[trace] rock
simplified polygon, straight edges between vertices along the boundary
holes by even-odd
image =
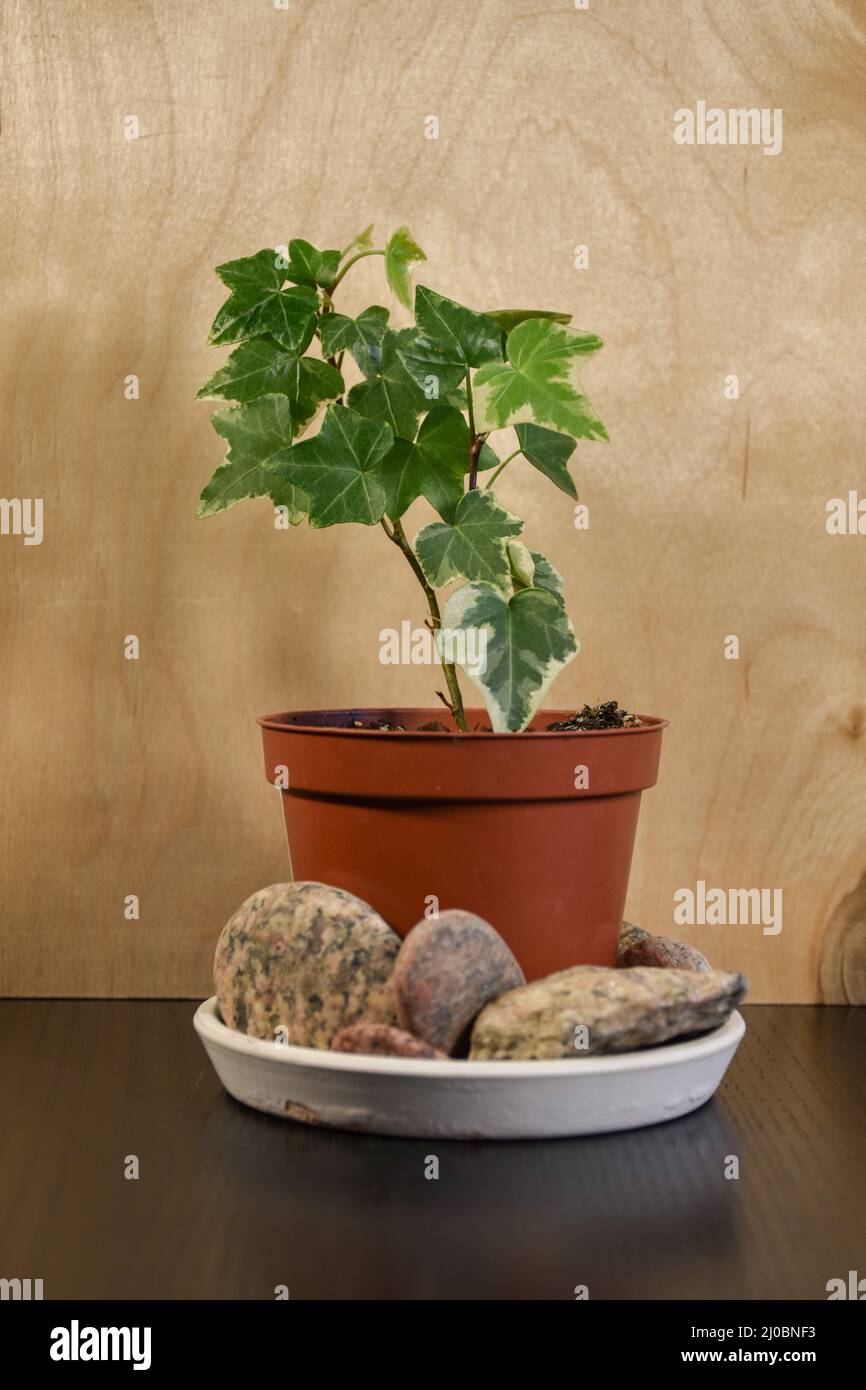
[[[722,1024],[746,992],[747,982],[740,973],[713,970],[701,972],[653,967],[617,968],[578,966],[513,990],[487,1005],[477,1019],[472,1033],[470,1060],[575,1058],[589,1053],[620,1052],[653,1045],[682,1035],[707,1031]],[[583,1025],[587,1035],[575,1033]]]
[[[619,937],[617,956],[617,967],[647,966],[702,971],[708,971],[712,968],[706,957],[694,947],[670,937],[652,934],[630,923],[623,922]]]
[[[251,895],[226,924],[219,938],[214,963],[214,982],[221,1015],[228,1027],[273,1041],[277,1027],[285,1026],[289,1044],[327,1049],[338,1030],[361,1020],[391,1024],[398,1020],[392,974],[400,943],[399,937],[370,906],[346,891],[314,882],[276,884]]]
[[[364,1054],[447,1060],[446,1054],[402,1029],[385,1024],[362,1022],[344,1028],[332,1039],[331,1050]]]
[[[393,976],[400,1023],[404,1029],[446,1053],[466,1055],[469,1025],[486,1003],[503,993],[525,983],[522,970],[504,941],[486,921],[470,912],[452,909],[440,912],[437,918],[422,920],[409,932],[401,948]]]

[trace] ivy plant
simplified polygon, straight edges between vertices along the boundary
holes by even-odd
[[[230,355],[197,395],[234,402],[211,418],[227,445],[227,454],[200,496],[198,515],[210,516],[245,498],[266,497],[296,525],[306,520],[315,529],[346,522],[379,528],[406,560],[423,590],[448,692],[438,692],[461,731],[467,724],[457,670],[461,633],[485,633],[487,661],[470,669],[496,731],[526,729],[557,672],[577,653],[578,644],[565,607],[562,580],[548,559],[523,543],[523,522],[498,501],[493,487],[513,460],[521,458],[572,500],[578,496],[569,465],[578,440],[604,440],[608,437],[581,384],[581,368],[603,345],[594,334],[574,331],[568,313],[538,310],[474,311],[420,284],[412,295],[411,274],[427,258],[405,226],[376,248],[370,226],[343,249],[319,250],[302,239],[216,267],[229,295],[210,329],[212,345],[234,345]],[[382,256],[388,284],[399,303],[415,315],[412,327],[393,327],[388,308],[374,304],[353,318],[336,309],[335,294],[353,265],[371,256]],[[418,498],[424,498],[439,516],[409,540],[403,518]],[[512,429],[514,446],[501,457],[490,447],[489,435]]]

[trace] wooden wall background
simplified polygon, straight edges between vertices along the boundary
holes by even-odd
[[[194,504],[221,451],[195,390],[222,357],[204,343],[221,294],[212,266],[296,235],[341,245],[372,218],[383,233],[406,221],[428,252],[427,283],[479,308],[505,302],[569,308],[607,343],[585,379],[614,442],[579,449],[577,474],[591,529],[574,531],[570,504],[534,473],[511,468],[502,494],[565,574],[583,652],[556,687],[562,703],[609,697],[670,717],[660,785],[645,798],[628,913],[650,929],[671,930],[673,890],[696,884],[784,889],[783,932],[771,938],[752,925],[684,931],[719,965],[745,968],[756,1000],[866,1000],[866,537],[826,535],[825,502],[865,484],[862,423],[866,386],[866,7],[858,0],[615,0],[473,0],[184,0],[5,0],[1,104],[3,290],[1,495],[44,497],[44,544],[0,536],[0,795],[2,799],[0,991],[36,995],[204,995],[220,925],[249,891],[287,875],[281,814],[262,773],[255,713],[294,705],[428,702],[430,673],[379,665],[377,632],[419,612],[412,581],[382,537],[358,528],[277,533],[264,501],[197,523]],[[770,159],[754,148],[680,148],[673,142],[673,111],[702,99],[714,105],[783,108],[783,153]],[[383,299],[381,262],[368,261],[346,285],[346,309]],[[124,921],[125,895],[140,895],[141,920]],[[124,661],[123,638],[140,637],[141,660]],[[724,659],[725,635],[739,635],[741,660]],[[741,399],[724,399],[726,374],[739,374]],[[124,377],[140,376],[140,400],[124,399]],[[589,246],[589,270],[574,269],[575,245]],[[124,138],[125,116],[139,116],[140,139]],[[440,118],[439,140],[423,136],[429,114]]]

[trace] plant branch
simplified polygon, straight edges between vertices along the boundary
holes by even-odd
[[[521,450],[518,448],[505,458],[494,471],[492,475],[487,482],[485,490],[489,490],[508,464],[521,453]]]
[[[322,315],[333,313],[333,294],[337,287],[351,267],[360,260],[366,257],[374,255],[386,255],[385,251],[373,248],[368,248],[360,251],[346,262],[330,286],[322,288]],[[340,371],[344,354],[340,352],[339,358],[332,356],[325,359],[328,364]],[[315,333],[321,341],[321,334],[318,326]],[[341,396],[336,403],[342,405],[345,398]]]
[[[365,257],[376,255],[384,256],[386,254],[384,249],[368,248],[360,251],[350,258],[342,268],[334,280],[325,292],[329,299],[333,296],[334,291],[352,266]]]
[[[476,428],[470,370],[467,367],[466,380],[467,406],[470,444],[469,473],[468,491],[474,490],[477,486],[478,460],[486,435],[477,433]]]
[[[469,491],[477,488],[478,462],[479,458],[486,436],[484,435],[476,435],[473,440],[470,453]]]
[[[471,443],[474,444],[476,436],[474,409],[474,403],[471,382],[471,377],[469,369],[467,367],[466,378],[466,386],[468,415],[468,419]]]
[[[390,524],[386,518],[382,518],[381,524],[386,535],[403,553],[425,593],[431,617],[434,634],[442,628],[441,612],[435,592],[429,584],[399,520],[393,520]],[[437,694],[448,707],[459,729],[466,733],[468,729],[461,693],[454,663],[446,662],[440,650],[440,659],[450,698],[450,704],[439,691]]]

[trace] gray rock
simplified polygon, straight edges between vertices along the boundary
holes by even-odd
[[[524,982],[523,972],[505,942],[487,922],[470,912],[450,908],[439,913],[438,918],[421,921],[409,932],[401,948],[393,976],[402,1028],[446,1053],[466,1055],[469,1025],[486,1003]]]
[[[220,936],[214,962],[214,983],[221,1016],[228,1027],[274,1041],[277,1028],[285,1027],[289,1044],[327,1048],[338,1030],[361,1020],[392,1024],[398,1022],[392,972],[400,945],[399,937],[370,906],[346,891],[313,882],[276,884],[251,895],[226,924]]]
[[[697,971],[708,971],[712,968],[705,956],[693,946],[670,937],[652,934],[631,923],[623,922],[620,931],[617,954],[617,967],[643,966],[682,969]]]
[[[722,1024],[747,991],[747,981],[738,973],[718,971],[700,972],[652,967],[606,969],[602,967],[578,966],[510,991],[486,1006],[473,1025],[470,1058],[475,1060],[576,1058],[590,1053],[619,1052],[645,1047],[687,1034],[709,1031]]]

